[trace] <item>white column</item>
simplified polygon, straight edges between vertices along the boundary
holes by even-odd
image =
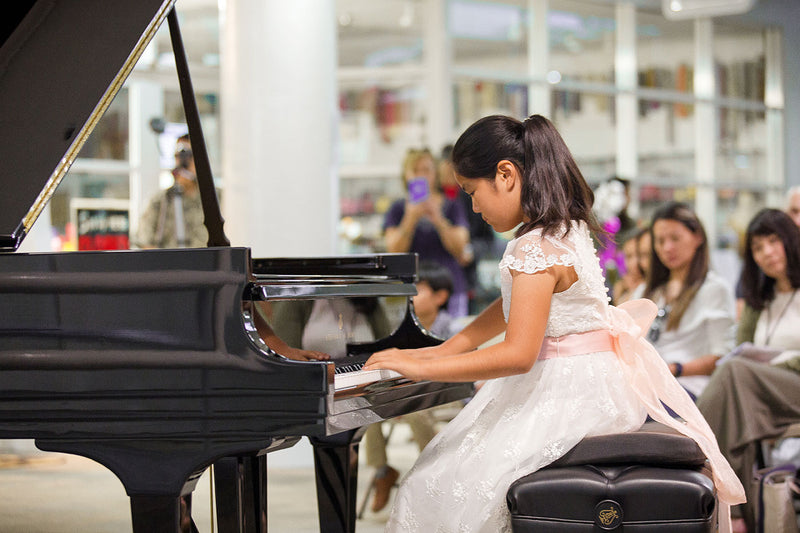
[[[637,76],[636,29],[636,14],[635,5],[631,2],[621,2],[616,5],[616,18],[615,75],[617,87],[621,90],[616,97],[616,174],[622,178],[634,180],[638,174],[638,154],[637,139],[638,113],[636,91],[638,82]]]
[[[712,101],[715,96],[715,84],[713,50],[713,21],[708,18],[696,19],[694,25],[695,32],[694,47],[695,68],[694,73],[694,93],[698,100],[695,106],[695,166],[696,192],[695,209],[706,230],[710,249],[716,248],[716,194],[714,186],[715,174],[715,164],[718,146],[716,109]]]
[[[784,125],[784,112],[783,45],[781,29],[770,28],[765,31],[765,79],[766,129],[767,140],[766,145],[766,182],[770,188],[767,193],[767,205],[783,209],[785,205],[785,152]]]
[[[338,122],[336,74],[337,63],[335,6],[332,0],[228,0],[222,8],[221,67],[222,175],[223,184],[222,207],[226,232],[233,246],[250,246],[254,257],[331,255],[335,253],[338,210],[337,134]]]
[[[447,0],[429,0],[422,4],[423,14],[423,41],[426,96],[426,136],[425,143],[436,155],[445,144],[454,142],[453,133],[453,85],[451,73],[452,49],[447,23]]]
[[[549,30],[547,22],[547,16],[549,5],[549,0],[528,0],[528,18],[527,22],[528,34],[528,46],[527,50],[528,66],[528,74],[533,82],[528,84],[528,114],[540,114],[550,118],[551,106],[551,89],[549,85],[543,82],[547,77],[549,69]]]
[[[138,222],[150,199],[159,190],[160,158],[157,135],[150,127],[150,119],[163,116],[164,112],[163,88],[158,83],[140,80],[128,82],[129,120],[129,159],[131,167],[129,184],[130,234],[132,238],[136,235]]]

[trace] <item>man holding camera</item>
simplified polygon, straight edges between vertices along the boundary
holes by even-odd
[[[141,248],[187,248],[206,247],[208,239],[208,234],[203,222],[204,216],[195,171],[195,166],[188,134],[177,139],[175,157],[176,165],[172,172],[174,183],[171,187],[158,193],[151,201],[140,219],[135,244]]]

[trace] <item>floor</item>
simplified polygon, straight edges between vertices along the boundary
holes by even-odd
[[[128,498],[121,483],[111,472],[91,460],[75,456],[43,452],[36,449],[31,441],[0,441],[0,533],[115,533],[130,531],[131,524]],[[319,529],[310,445],[304,439],[293,448],[272,453],[268,456],[269,482],[268,486],[269,532],[316,533]],[[404,424],[397,424],[388,451],[391,463],[402,472],[407,471],[416,459],[417,449],[410,439],[410,433]],[[210,476],[206,472],[199,481],[193,497],[193,516],[200,533],[216,533],[216,528],[211,522]],[[389,506],[379,514],[366,511],[356,528],[357,533],[382,533],[388,513]],[[359,505],[372,473],[363,463],[359,469]]]

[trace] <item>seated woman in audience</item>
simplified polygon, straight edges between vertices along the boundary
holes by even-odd
[[[745,353],[723,364],[717,369],[703,394],[697,399],[697,404],[717,437],[721,449],[742,482],[747,493],[747,503],[734,509],[736,532],[755,531],[755,499],[757,495],[751,482],[753,467],[762,440],[777,437],[791,424],[800,422],[800,334],[800,298],[797,294],[800,287],[800,231],[787,214],[775,209],[764,209],[754,217],[747,229],[741,285],[747,307],[758,313],[754,337],[750,339],[755,347],[770,348],[783,352],[769,364],[752,360]]]
[[[701,393],[715,367],[717,360],[733,348],[735,333],[735,308],[733,292],[721,277],[709,269],[709,249],[705,231],[698,217],[687,205],[670,201],[655,212],[651,224],[652,249],[649,275],[643,291],[635,295],[653,300],[660,308],[647,337],[669,365],[672,372],[688,392],[695,397]]]

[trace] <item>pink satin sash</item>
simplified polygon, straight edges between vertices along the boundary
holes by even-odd
[[[719,517],[719,532],[731,533],[730,506],[745,502],[745,494],[741,483],[720,451],[714,434],[688,394],[672,375],[665,361],[644,337],[657,313],[657,306],[650,300],[640,299],[624,303],[618,307],[610,307],[611,329],[555,337],[545,337],[538,360],[608,351],[615,352],[621,362],[625,376],[653,419],[670,427],[695,440],[708,459],[720,502]],[[673,418],[665,409],[662,401],[683,419]]]
[[[559,357],[565,357],[593,353],[611,351],[616,352],[612,334],[607,330],[595,330],[582,333],[565,335],[560,337],[545,337],[537,360],[544,360]]]

